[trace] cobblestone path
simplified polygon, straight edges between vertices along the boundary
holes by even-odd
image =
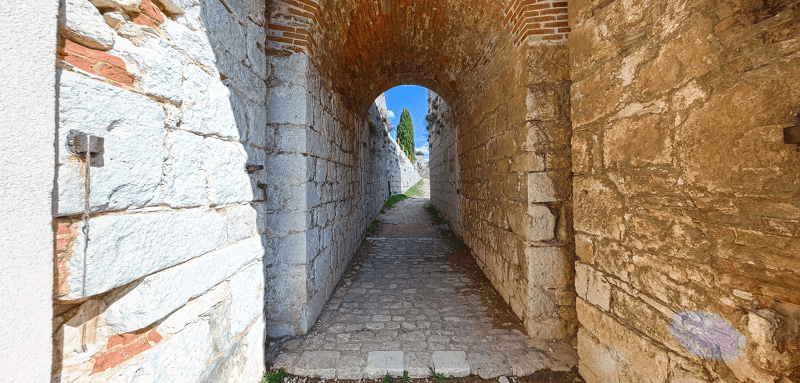
[[[285,368],[289,374],[330,379],[375,379],[386,375],[401,376],[406,370],[411,378],[431,376],[431,369],[446,376],[463,376],[474,374],[484,378],[503,376],[526,376],[543,369],[558,371],[568,370],[576,364],[575,351],[571,345],[528,338],[520,322],[483,275],[465,248],[458,245],[441,225],[437,227],[424,207],[428,198],[413,198],[401,202],[381,217],[377,233],[367,238],[354,257],[318,321],[307,336],[283,342],[272,368]]]

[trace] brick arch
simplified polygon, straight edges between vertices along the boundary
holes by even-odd
[[[344,96],[345,102],[361,110],[366,110],[381,88],[389,89],[385,85],[417,84],[433,90],[454,103],[454,107],[471,103],[457,97],[502,75],[495,69],[508,66],[498,61],[507,60],[516,53],[514,48],[526,39],[563,40],[568,29],[551,27],[540,21],[551,20],[566,24],[566,3],[549,0],[520,1],[470,0],[276,0],[271,4],[268,43],[268,52],[273,55],[308,54],[321,74],[332,82],[331,86]]]

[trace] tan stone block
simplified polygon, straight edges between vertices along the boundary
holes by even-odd
[[[780,76],[752,73],[729,88],[716,90],[706,103],[690,112],[685,122],[678,127],[675,134],[679,152],[679,160],[684,170],[684,180],[696,188],[701,188],[713,192],[729,192],[754,195],[762,195],[767,184],[771,195],[788,197],[797,191],[800,166],[787,145],[783,144],[781,130],[775,126],[787,122],[786,111],[795,110],[800,101],[800,93],[789,89],[800,89],[800,66],[782,72]]]
[[[620,361],[625,366],[619,370],[625,372],[619,375],[631,382],[667,382],[669,359],[667,353],[654,344],[651,340],[643,337],[634,331],[627,328],[609,315],[588,304],[582,298],[578,298],[576,306],[580,322],[588,332],[599,340],[599,342],[620,356],[616,360]],[[582,362],[588,362],[590,357],[585,352],[581,355],[579,346],[579,355]],[[599,371],[590,364],[589,366],[594,372]]]
[[[556,247],[528,247],[526,250],[526,257],[528,261],[527,280],[533,286],[539,286],[547,288],[562,288],[568,286],[572,281],[572,274],[567,249]]]
[[[573,128],[580,128],[603,117],[613,114],[617,109],[620,100],[623,94],[623,88],[614,77],[615,71],[611,63],[607,63],[604,67],[598,69],[595,75],[574,83],[571,90],[572,99],[571,100]]]
[[[591,237],[583,235],[576,235],[575,238],[576,250],[576,254],[581,261],[586,264],[592,264],[594,261],[594,248]]]
[[[662,116],[658,114],[653,114],[640,117],[634,117],[613,121],[609,129],[605,131],[603,139],[603,159],[605,167],[618,167],[668,164],[672,162],[671,157],[672,147],[670,126],[661,124]]]
[[[595,150],[595,146],[592,144],[596,141],[592,137],[584,133],[578,134],[577,131],[572,140],[572,169],[575,174],[580,174],[589,173],[592,168],[592,156]]]
[[[692,21],[687,21],[685,25],[690,25],[689,29],[677,35],[677,38],[662,45],[656,59],[644,66],[637,78],[638,82],[637,86],[645,97],[654,97],[690,79],[702,76],[715,66],[718,58],[712,51],[709,38],[713,30],[714,22],[707,18],[695,17]]]
[[[573,194],[575,203],[574,216],[576,231],[621,240],[625,232],[625,225],[623,214],[622,196],[601,178],[581,176],[575,176],[574,181],[574,190]]]

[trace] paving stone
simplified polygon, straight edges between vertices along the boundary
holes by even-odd
[[[477,375],[485,379],[495,378],[502,375],[511,375],[512,371],[503,354],[486,352],[467,352],[467,359],[471,369],[471,374]]]
[[[364,378],[364,369],[366,364],[366,360],[362,352],[343,352],[339,358],[336,369],[336,379],[347,379],[356,380]]]
[[[506,353],[506,356],[510,366],[511,366],[513,375],[518,376],[523,376],[530,375],[539,370],[545,369],[544,360],[543,355],[536,351],[530,350],[514,350]]]
[[[416,378],[421,378],[430,376],[430,370],[433,366],[431,355],[429,352],[406,352],[404,354],[404,359],[405,369],[408,373],[409,377]]]
[[[463,377],[470,375],[470,366],[467,360],[465,351],[434,351],[432,354],[432,359],[435,371],[446,376]]]
[[[367,364],[365,370],[366,377],[372,379],[376,379],[386,375],[397,376],[402,376],[405,369],[404,366],[404,356],[402,351],[373,351],[368,354]]]
[[[294,374],[302,376],[315,377],[326,379],[332,379],[336,378],[337,366],[341,353],[337,351],[306,351],[301,356],[294,369]]]

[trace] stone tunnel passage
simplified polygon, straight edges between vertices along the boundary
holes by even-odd
[[[424,178],[421,183],[422,195],[401,201],[380,217],[377,232],[367,237],[352,260],[318,320],[307,335],[280,344],[272,364],[273,369],[284,368],[291,374],[328,379],[375,379],[386,375],[401,376],[406,370],[410,377],[429,377],[432,369],[447,376],[478,375],[483,378],[513,375],[526,376],[540,370],[567,371],[577,364],[576,352],[569,343],[530,338],[526,335],[524,326],[483,274],[466,247],[457,240],[445,221],[429,213],[429,180]]]

